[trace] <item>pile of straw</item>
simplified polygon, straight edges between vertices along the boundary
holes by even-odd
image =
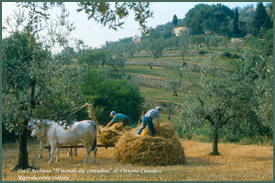
[[[161,137],[156,137],[136,135],[130,133],[126,133],[122,135],[115,147],[116,149],[115,156],[116,160],[123,163],[127,163],[143,165],[148,166],[168,165],[181,164],[185,164],[185,154],[180,142],[176,137],[169,139]]]
[[[173,128],[170,123],[164,123],[160,124],[159,131],[155,137],[151,137],[150,132],[148,127],[144,128],[140,136],[136,134],[138,130],[142,127],[142,125],[136,128],[131,130],[131,133],[126,133],[121,136],[115,148],[116,148],[115,157],[117,161],[124,163],[128,163],[149,166],[165,165],[184,164],[185,162],[185,157],[184,150],[181,146],[181,144],[175,133]]]
[[[101,143],[107,147],[111,146],[115,146],[117,143],[119,139],[122,134],[123,133],[132,129],[132,128],[125,126],[121,126],[123,122],[119,122],[121,123],[114,123],[112,126],[105,128],[101,126],[100,125],[101,133],[100,135],[98,132],[97,137],[98,139],[100,143]]]
[[[118,141],[121,135],[117,132],[113,130],[109,129],[102,129],[101,132],[101,134],[98,133],[97,135],[97,139],[103,144],[107,147],[110,146],[115,146],[115,145]]]
[[[174,131],[173,127],[172,127],[171,123],[167,122],[165,123],[160,124],[159,128],[159,132],[157,132],[156,131],[155,136],[157,136],[165,138],[173,138],[175,134]],[[148,126],[144,128],[141,133],[142,136],[149,136],[151,135]],[[155,131],[156,129],[156,124],[155,126]]]
[[[119,132],[123,132],[131,130],[131,127],[126,126],[128,125],[124,126],[120,126],[124,123],[122,122],[118,122],[120,123],[115,123],[109,128],[112,130],[118,131]]]

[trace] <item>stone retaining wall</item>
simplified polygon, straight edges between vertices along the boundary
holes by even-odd
[[[154,88],[163,89],[169,89],[169,85],[168,87],[167,82],[166,80],[151,78],[151,77],[138,76],[139,84],[139,86]],[[186,84],[182,82],[181,86],[176,90],[178,91],[184,91],[186,88]]]
[[[180,67],[182,66],[184,61],[165,60],[154,60],[156,61],[150,60],[142,60],[137,59],[133,60],[129,60],[125,61],[125,65],[142,65],[149,66],[149,64],[150,62],[152,66],[170,67]]]

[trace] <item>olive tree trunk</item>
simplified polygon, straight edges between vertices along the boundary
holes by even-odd
[[[30,166],[29,165],[28,160],[27,143],[27,130],[28,120],[24,120],[21,127],[20,126],[19,135],[19,154],[18,163],[14,168],[12,171],[15,171],[19,169],[23,169],[34,168]]]
[[[214,126],[213,129],[213,137],[212,152],[209,154],[214,155],[220,155],[218,151],[218,131],[216,126]]]

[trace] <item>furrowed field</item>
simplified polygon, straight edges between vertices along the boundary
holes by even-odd
[[[71,160],[67,155],[67,151],[61,148],[60,155],[60,161],[49,164],[46,158],[48,150],[44,150],[43,159],[38,159],[39,149],[39,142],[36,140],[31,140],[28,147],[29,157],[29,162],[39,170],[50,170],[52,173],[35,173],[11,172],[11,169],[16,165],[18,156],[18,147],[15,143],[7,145],[3,145],[2,154],[2,181],[17,181],[24,178],[29,181],[34,180],[50,178],[50,180],[54,180],[54,177],[70,181],[159,181],[273,181],[273,146],[247,145],[240,145],[228,143],[219,143],[220,156],[214,156],[208,155],[211,150],[212,144],[185,140],[181,140],[186,156],[186,164],[173,166],[142,166],[117,163],[113,156],[115,149],[111,147],[107,149],[103,148],[98,148],[97,155],[97,162],[91,165],[91,156],[87,165],[81,165],[86,154],[83,148],[78,149],[78,155]]]

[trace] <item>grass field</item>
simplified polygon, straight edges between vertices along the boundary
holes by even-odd
[[[171,90],[167,90],[159,89],[144,87],[140,87],[141,96],[145,98],[152,98],[156,100],[159,100],[167,102],[169,101],[174,103],[177,104],[182,105],[184,103],[185,99],[186,93],[178,91],[178,93],[177,91],[178,96],[173,96],[173,91]]]
[[[184,147],[186,156],[186,164],[173,166],[162,166],[152,167],[117,163],[113,155],[116,148],[98,148],[97,155],[97,162],[91,165],[91,156],[87,165],[82,165],[85,155],[84,149],[78,149],[78,156],[70,160],[65,149],[61,149],[60,154],[60,161],[49,164],[46,158],[48,150],[44,150],[43,159],[37,159],[39,152],[39,144],[37,140],[31,140],[28,145],[29,157],[29,164],[36,167],[40,170],[51,171],[48,173],[40,173],[36,172],[32,173],[15,172],[11,172],[12,168],[17,164],[18,156],[18,147],[15,143],[7,145],[3,145],[2,154],[2,181],[17,181],[26,178],[25,180],[31,180],[30,178],[43,180],[55,180],[54,178],[61,180],[76,181],[273,181],[273,146],[240,145],[232,144],[226,144],[220,143],[219,148],[220,156],[212,156],[208,155],[212,147],[212,143],[202,143],[194,141],[182,141],[182,147]]]

